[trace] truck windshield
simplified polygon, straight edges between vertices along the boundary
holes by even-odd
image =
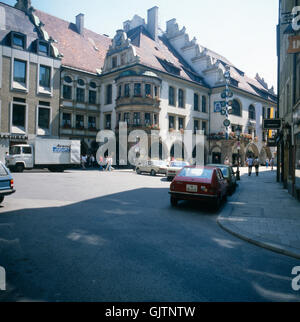
[[[21,150],[19,146],[12,146],[11,148],[10,146],[9,154],[12,155],[16,155],[21,154]]]

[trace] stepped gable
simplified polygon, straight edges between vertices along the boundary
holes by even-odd
[[[173,47],[171,47],[167,40],[162,37],[158,37],[158,41],[155,42],[149,35],[148,31],[142,26],[140,26],[132,30],[127,33],[129,38],[131,39],[131,43],[135,48],[137,54],[140,58],[140,63],[143,65],[180,77],[189,81],[195,82],[199,83],[204,86],[207,86],[202,78],[178,55]]]
[[[102,69],[107,51],[111,43],[111,39],[107,37],[84,28],[82,34],[78,33],[76,25],[38,10],[36,10],[34,14],[38,17],[43,24],[45,29],[49,35],[51,37],[56,41],[55,45],[62,56],[62,62],[63,65],[88,72],[95,73]]]
[[[204,77],[204,80],[213,88],[225,84],[224,74],[226,66],[230,66],[231,80],[231,85],[255,95],[275,101],[276,99],[274,91],[274,88],[268,89],[268,85],[261,79],[257,75],[255,79],[249,77],[241,70],[232,64],[229,60],[213,51],[198,44],[196,38],[190,39],[189,35],[186,33],[186,29],[184,26],[181,30],[175,19],[173,19],[167,22],[167,27],[165,35],[170,43],[189,65],[199,74]]]

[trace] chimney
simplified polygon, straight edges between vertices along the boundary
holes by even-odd
[[[158,9],[160,9],[156,6],[148,10],[148,16],[147,25],[147,29],[151,36],[153,40],[158,41]]]
[[[83,35],[84,27],[84,14],[81,13],[77,15],[76,18],[76,26],[79,34],[82,35]]]
[[[25,12],[29,12],[29,10],[31,7],[31,0],[17,0],[17,4],[16,2],[15,7],[16,8]]]

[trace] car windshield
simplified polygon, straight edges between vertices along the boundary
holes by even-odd
[[[0,164],[0,175],[1,177],[9,175],[8,174],[6,170],[3,166],[4,165]]]
[[[196,178],[211,179],[213,173],[213,169],[199,168],[185,168],[180,172],[179,177],[191,177]]]
[[[178,168],[182,168],[189,165],[188,164],[187,162],[171,162],[171,165],[170,166],[172,167]]]
[[[162,161],[153,161],[152,164],[156,166],[166,166],[166,162]]]
[[[19,146],[12,146],[11,148],[10,146],[9,154],[12,155],[16,155],[21,154],[21,150]]]

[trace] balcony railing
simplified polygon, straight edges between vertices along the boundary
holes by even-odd
[[[117,109],[118,107],[134,105],[143,105],[150,106],[156,108],[160,108],[160,102],[161,102],[158,98],[148,97],[121,97],[116,100],[116,105]]]

